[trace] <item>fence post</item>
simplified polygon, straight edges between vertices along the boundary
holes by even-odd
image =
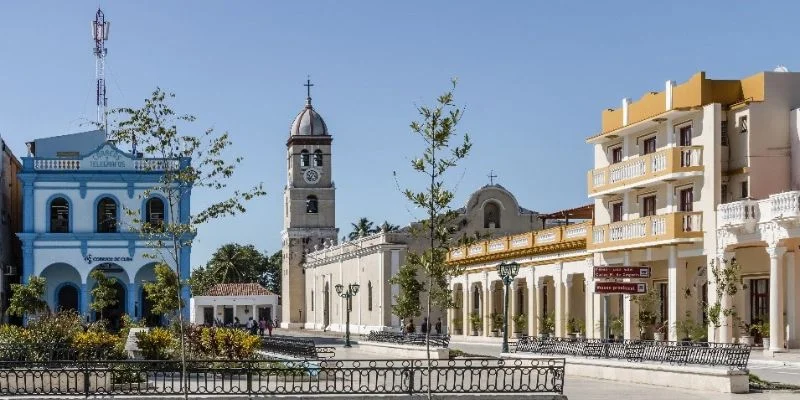
[[[246,375],[247,377],[247,392],[248,394],[252,394],[252,365],[253,365],[251,361],[247,361],[246,367],[247,371]]]
[[[85,362],[83,363],[82,364],[83,368],[84,384],[84,394],[87,399],[90,395],[89,390],[90,392],[89,377],[89,370],[88,366]]]
[[[414,393],[414,360],[410,360],[409,367],[409,371],[408,375],[409,379],[408,388],[408,393],[411,397]]]

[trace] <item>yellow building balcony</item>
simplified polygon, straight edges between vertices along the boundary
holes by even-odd
[[[587,247],[591,251],[608,251],[701,241],[703,237],[703,225],[702,212],[677,212],[668,214],[651,216],[608,224],[593,226]]]
[[[679,179],[694,176],[700,176],[703,172],[702,146],[682,146],[680,147],[672,147],[653,153],[635,157],[609,166],[592,170],[588,174],[588,192],[590,196],[596,196],[621,192],[632,188],[643,187],[656,182]]]
[[[448,262],[455,264],[467,264],[523,255],[540,254],[569,250],[576,250],[585,248],[589,230],[592,222],[581,223],[561,226],[483,241],[477,242],[469,246],[464,246],[451,250],[448,256]]]

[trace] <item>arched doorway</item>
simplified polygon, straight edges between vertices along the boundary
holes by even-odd
[[[60,311],[73,310],[77,311],[79,308],[79,292],[77,288],[70,284],[68,284],[63,286],[58,290],[57,295],[57,303],[56,310]]]
[[[102,312],[102,318],[108,321],[109,328],[113,330],[118,330],[121,326],[121,320],[126,308],[126,299],[127,299],[125,287],[118,280],[111,286],[114,288],[116,296],[116,304],[105,308]],[[100,320],[101,313],[95,312],[94,320]]]
[[[324,287],[323,296],[323,328],[326,328],[330,323],[330,292],[329,283],[326,282]]]
[[[161,316],[153,313],[152,310],[153,306],[153,302],[149,298],[146,291],[143,288],[141,291],[141,318],[147,327],[154,327],[161,326]]]

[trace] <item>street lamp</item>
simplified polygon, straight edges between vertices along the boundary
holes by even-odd
[[[358,283],[353,283],[349,284],[346,291],[344,289],[344,285],[338,283],[335,287],[336,291],[338,295],[346,300],[346,336],[344,348],[351,348],[349,324],[350,320],[350,308],[351,298],[357,294],[360,286]]]
[[[509,353],[508,338],[508,320],[509,298],[509,287],[519,271],[519,264],[515,262],[505,263],[507,262],[501,262],[498,266],[498,272],[505,286],[504,309],[504,331],[502,347],[502,353]]]

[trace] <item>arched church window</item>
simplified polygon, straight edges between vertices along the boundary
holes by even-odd
[[[108,197],[104,197],[98,202],[96,219],[97,223],[97,232],[102,233],[106,233],[117,232],[117,214],[118,208],[115,200]]]
[[[319,167],[323,166],[322,153],[322,151],[318,149],[314,151],[314,153],[313,162],[315,167]]]
[[[368,311],[372,311],[372,307],[373,289],[371,282],[371,281],[368,282],[367,291],[367,305]]]
[[[316,196],[312,195],[311,195],[307,197],[306,202],[306,212],[311,214],[315,214],[318,213],[318,200]]]
[[[310,164],[310,155],[308,151],[304,149],[300,152],[300,163],[301,167],[308,167]]]
[[[164,219],[164,212],[165,208],[163,200],[159,198],[152,198],[147,200],[145,207],[145,221],[150,224],[151,228],[154,228],[162,226]]]
[[[495,229],[500,228],[500,209],[497,203],[493,202],[490,202],[484,205],[484,228]]]
[[[62,197],[54,198],[50,203],[50,227],[49,231],[52,233],[69,233],[69,220],[70,216],[69,211],[69,204],[66,199]]]

